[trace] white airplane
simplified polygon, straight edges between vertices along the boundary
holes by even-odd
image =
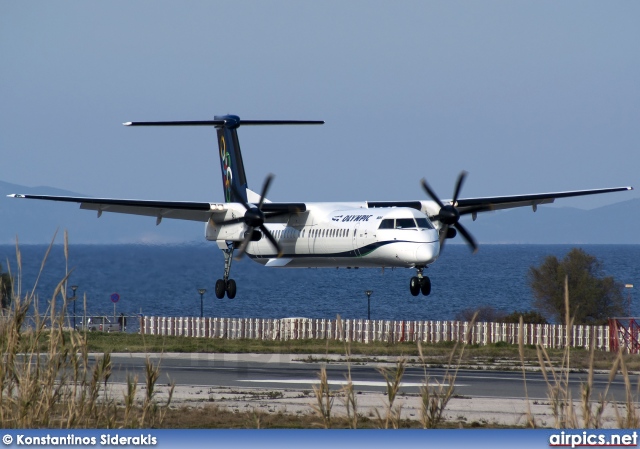
[[[12,197],[80,203],[80,209],[95,210],[99,218],[104,211],[156,217],[156,226],[165,218],[205,222],[205,239],[215,242],[223,252],[225,260],[223,277],[216,282],[215,293],[218,298],[235,298],[237,284],[229,276],[235,250],[237,259],[245,253],[253,260],[268,267],[332,267],[343,268],[378,267],[399,267],[416,269],[416,276],[411,277],[409,287],[412,295],[430,295],[432,281],[422,272],[438,259],[446,239],[454,238],[459,232],[475,253],[477,245],[473,237],[459,221],[460,215],[471,214],[474,221],[479,212],[526,206],[532,206],[534,213],[538,205],[552,203],[555,199],[629,190],[633,187],[624,187],[498,197],[458,198],[466,175],[464,171],[459,175],[452,199],[441,201],[423,178],[422,187],[432,200],[401,201],[325,202],[290,203],[286,202],[270,202],[266,197],[273,175],[267,177],[259,195],[248,188],[237,132],[240,126],[271,125],[323,124],[323,121],[288,121],[242,120],[236,115],[225,115],[206,121],[128,122],[124,126],[211,126],[216,127],[222,174],[224,203],[180,202],[13,194],[8,196]]]

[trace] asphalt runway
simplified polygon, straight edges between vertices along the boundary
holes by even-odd
[[[327,363],[309,360],[307,355],[221,354],[155,354],[150,356],[154,363],[160,362],[160,385],[174,381],[176,385],[189,386],[278,389],[311,390],[313,385],[318,383],[318,376],[322,366],[326,366],[330,387],[338,389],[345,383],[350,369],[352,381],[356,390],[364,392],[382,392],[386,390],[385,379],[379,371],[381,367],[394,368],[394,363],[353,362],[349,364],[341,356]],[[463,369],[458,371],[455,381],[455,395],[474,398],[508,398],[538,400],[547,400],[549,389],[541,371],[526,371],[526,392],[521,370]],[[445,381],[446,371],[441,368],[424,368],[420,365],[410,364],[405,368],[400,391],[406,393],[417,393],[426,378],[432,386]],[[111,380],[117,382],[125,382],[128,374],[137,375],[140,382],[144,377],[144,354],[112,354],[113,372]],[[608,398],[620,402],[625,402],[625,385],[621,376],[617,376],[609,387]],[[586,373],[571,373],[569,382],[572,397],[577,400],[581,397],[581,384],[587,381]],[[592,399],[596,399],[605,391],[608,381],[608,373],[595,373]],[[633,382],[635,391],[636,378]]]

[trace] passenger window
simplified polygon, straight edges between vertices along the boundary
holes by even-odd
[[[396,229],[405,229],[416,228],[416,226],[415,222],[413,218],[399,218],[401,219],[396,219]]]
[[[379,229],[394,229],[394,220],[392,219],[383,219],[379,227]]]

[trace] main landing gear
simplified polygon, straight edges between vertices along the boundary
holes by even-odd
[[[224,272],[223,279],[217,279],[215,286],[215,294],[218,299],[224,298],[226,292],[228,299],[233,299],[236,294],[236,284],[234,280],[229,278],[231,265],[233,258],[233,254],[234,248],[232,244],[227,246],[229,248],[223,250],[225,261]]]
[[[417,270],[417,276],[412,277],[410,281],[410,291],[413,296],[417,296],[421,293],[425,296],[429,295],[431,291],[431,282],[429,276],[423,276],[424,267],[418,267]]]

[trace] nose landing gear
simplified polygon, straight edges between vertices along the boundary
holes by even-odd
[[[417,270],[417,276],[412,277],[410,281],[410,291],[413,296],[417,296],[421,293],[425,296],[429,295],[431,291],[431,282],[429,276],[423,276],[424,267],[418,267]]]

